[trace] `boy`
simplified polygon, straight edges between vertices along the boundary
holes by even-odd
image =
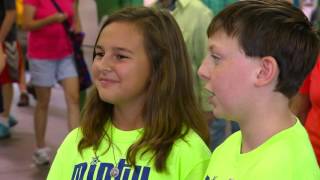
[[[11,51],[11,54],[7,56],[7,63],[14,62],[9,64],[13,64],[17,63],[15,58],[16,53],[15,49],[16,41],[16,28],[15,24],[16,16],[16,0],[2,0],[0,3],[0,46],[7,46],[3,49],[8,49],[8,52]],[[0,74],[1,90],[3,94],[3,111],[0,115],[0,139],[4,139],[10,137],[10,128],[17,124],[15,118],[10,115],[11,107],[12,102],[14,94],[13,87],[13,83],[18,80],[18,75],[14,76],[10,76],[16,73],[11,73],[8,63]],[[18,70],[13,68],[11,69]],[[14,72],[16,71],[11,71]]]
[[[215,150],[211,158],[206,174],[205,179],[210,180],[298,180],[304,179],[311,180],[320,180],[319,169],[306,132],[302,125],[290,111],[288,105],[289,100],[297,91],[302,82],[315,63],[319,47],[319,40],[307,19],[300,10],[283,1],[249,0],[237,2],[224,10],[215,17],[208,28],[209,46],[209,55],[203,62],[198,73],[206,82],[205,89],[211,93],[209,100],[213,107],[213,112],[217,117],[236,120],[239,124],[241,130],[231,136]]]

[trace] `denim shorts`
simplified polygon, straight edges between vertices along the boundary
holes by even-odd
[[[45,87],[51,87],[55,85],[57,81],[58,82],[67,78],[76,77],[78,76],[77,72],[73,58],[73,54],[68,56],[60,59],[49,60],[43,59],[29,58],[29,68],[31,76],[31,84],[38,86]]]

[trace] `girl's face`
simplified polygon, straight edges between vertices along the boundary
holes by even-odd
[[[140,103],[144,103],[146,94],[146,90],[148,86],[150,77],[150,63],[144,48],[144,39],[138,27],[131,23],[125,22],[114,22],[103,28],[94,51],[95,55],[92,67],[93,79],[101,99],[106,102],[116,105],[122,105]]]

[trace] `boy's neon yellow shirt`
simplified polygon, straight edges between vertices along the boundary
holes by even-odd
[[[212,155],[204,180],[320,180],[320,171],[313,151],[306,132],[303,126],[302,126],[298,120],[295,125],[287,129],[280,132],[269,139],[264,143],[255,149],[247,153],[242,154],[240,153],[242,138],[241,131],[237,132],[229,137],[225,142],[216,149]]]
[[[82,136],[80,129],[75,129],[67,136],[57,153],[48,175],[47,180],[67,180],[98,179],[139,180],[189,180],[201,179],[204,175],[210,159],[211,152],[199,136],[192,129],[185,137],[185,142],[181,138],[175,142],[169,155],[167,161],[167,172],[160,173],[156,171],[150,152],[137,159],[136,165],[135,169],[129,166],[125,160],[126,156],[126,152],[130,145],[134,143],[143,133],[143,129],[130,131],[122,131],[113,126],[107,130],[109,137],[112,131],[112,138],[115,146],[103,154],[107,147],[107,141],[104,139],[96,154],[97,154],[99,161],[96,165],[92,162],[92,158],[95,156],[92,148],[84,149],[82,158],[77,149],[78,144]],[[120,175],[116,178],[111,178],[110,173],[111,170],[115,165],[120,169]]]

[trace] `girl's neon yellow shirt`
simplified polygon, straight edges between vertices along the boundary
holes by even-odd
[[[119,176],[114,179],[123,180],[131,179],[142,180],[193,180],[202,179],[207,168],[211,153],[207,146],[202,140],[194,131],[190,130],[183,140],[179,138],[174,144],[167,160],[167,171],[160,173],[155,170],[154,161],[150,153],[148,153],[143,156],[138,155],[136,166],[135,168],[129,166],[125,160],[127,149],[140,137],[143,132],[143,129],[128,131],[123,131],[112,126],[112,128],[106,128],[109,136],[112,134],[112,138],[115,145],[105,153],[103,153],[106,149],[107,145],[107,141],[104,139],[96,154],[97,154],[99,161],[93,162],[94,153],[92,148],[85,149],[82,156],[78,153],[77,146],[82,136],[81,131],[78,129],[73,130],[66,138],[58,150],[57,154],[52,165],[47,180],[62,180],[66,179],[70,180],[91,179],[111,179],[110,172],[113,167],[117,166],[120,171]]]

